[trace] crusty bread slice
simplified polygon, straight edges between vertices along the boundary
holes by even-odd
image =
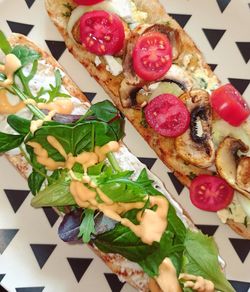
[[[117,254],[105,254],[101,252],[96,248],[92,246],[89,246],[107,265],[113,272],[120,276],[121,280],[125,281],[129,283],[134,287],[139,290],[145,292],[149,291],[148,287],[149,277],[143,271],[139,265],[135,263],[129,261],[125,258]],[[60,68],[65,74],[62,80],[62,83],[69,93],[73,96],[78,98],[84,102],[89,102],[86,97],[73,81],[69,78],[64,70],[58,62],[49,54],[40,48],[26,37],[20,34],[12,34],[8,39],[11,45],[24,45],[35,50],[41,54],[41,58],[47,63],[51,65],[56,68]],[[27,179],[30,172],[30,167],[25,159],[21,153],[13,155],[14,154],[5,154],[6,157],[22,176]],[[56,210],[58,213],[60,212]]]
[[[141,112],[132,108],[126,108],[122,107],[119,96],[119,91],[120,85],[124,77],[122,73],[116,77],[106,70],[106,66],[102,64],[96,67],[95,62],[95,56],[87,51],[79,44],[70,38],[67,29],[68,18],[62,15],[65,13],[65,0],[45,0],[46,8],[50,17],[63,37],[67,47],[73,55],[88,71],[104,89],[111,98],[119,110],[123,113],[142,136],[165,164],[173,171],[176,176],[185,186],[189,187],[191,182],[190,178],[190,174],[200,175],[198,174],[208,172],[208,171],[187,163],[180,157],[175,149],[175,144],[174,139],[163,137],[150,128],[144,128],[141,124]],[[179,31],[184,51],[193,53],[200,57],[201,61],[199,67],[206,68],[208,76],[213,77],[219,81],[206,62],[200,51],[192,40],[176,21],[168,15],[164,8],[158,0],[153,0],[149,1],[143,0],[136,0],[134,1],[138,9],[148,13],[148,23],[156,23],[159,19],[171,22],[171,26]],[[250,238],[250,227],[248,228],[243,224],[234,222],[233,220],[228,220],[227,224],[242,237]],[[73,7],[75,7],[73,0],[66,0]]]

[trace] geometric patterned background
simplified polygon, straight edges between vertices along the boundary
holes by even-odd
[[[4,158],[0,156],[0,286],[0,291],[34,292],[77,291],[125,292],[134,291],[128,284],[121,283],[117,277],[84,245],[70,245],[60,241],[57,235],[57,231],[60,221],[57,214],[50,208],[36,210],[30,207],[31,196],[28,190],[27,183]],[[167,10],[187,31],[195,41],[211,66],[223,83],[230,81],[244,96],[250,104],[250,5],[249,0],[161,0]],[[167,188],[173,195],[191,215],[196,225],[205,233],[215,236],[221,255],[227,263],[226,273],[229,279],[237,291],[242,292],[250,291],[250,240],[242,239],[226,226],[221,224],[215,213],[202,212],[191,205],[187,191],[173,175],[163,164],[127,121],[125,142],[131,151],[157,175],[163,180]],[[100,87],[73,58],[66,49],[60,35],[50,21],[44,9],[43,0],[0,0],[0,27],[7,35],[13,32],[24,33],[43,48],[51,52],[90,99],[96,102],[108,97]]]

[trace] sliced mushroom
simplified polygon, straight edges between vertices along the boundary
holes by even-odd
[[[212,165],[215,157],[215,152],[214,145],[212,139],[212,115],[211,108],[209,100],[209,96],[207,92],[202,90],[193,90],[188,93],[184,94],[180,97],[186,105],[191,115],[191,121],[189,129],[185,133],[180,136],[176,138],[175,143],[177,153],[186,161],[192,164],[202,168],[206,168]]]
[[[236,178],[236,181],[239,187],[245,190],[250,193],[250,157],[241,157],[238,163]]]
[[[216,153],[216,158],[215,163],[217,170],[221,177],[225,179],[232,187],[250,199],[249,184],[250,163],[249,161],[250,157],[245,158],[238,155],[239,151],[246,153],[250,148],[240,140],[230,137],[226,137],[220,144]]]

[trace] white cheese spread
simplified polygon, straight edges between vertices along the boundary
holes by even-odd
[[[106,70],[110,72],[113,76],[117,76],[123,71],[122,62],[121,64],[122,60],[120,58],[116,58],[112,56],[108,55],[105,55],[104,58],[107,64],[106,66]]]

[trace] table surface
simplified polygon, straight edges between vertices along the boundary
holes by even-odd
[[[29,193],[26,181],[20,176],[4,157],[0,157],[0,284],[9,291],[51,292],[56,291],[85,291],[120,292],[131,292],[135,290],[127,284],[122,283],[86,246],[65,244],[58,238],[57,231],[60,221],[57,214],[51,209],[34,210],[30,205],[31,196]],[[230,81],[250,102],[250,35],[249,31],[250,23],[250,5],[249,0],[161,0],[166,8],[188,32],[195,41],[223,83]],[[202,212],[191,205],[187,190],[180,184],[128,122],[127,121],[125,142],[131,151],[155,173],[163,180],[167,188],[191,215],[195,223],[203,232],[214,236],[219,248],[221,255],[227,263],[227,277],[231,280],[237,291],[241,292],[248,291],[250,279],[250,241],[241,238],[225,225],[221,224],[215,213]],[[12,32],[19,32],[28,36],[43,48],[51,52],[90,99],[95,102],[108,98],[101,88],[73,58],[66,49],[61,37],[46,14],[42,0],[0,0],[0,28],[8,35]]]

